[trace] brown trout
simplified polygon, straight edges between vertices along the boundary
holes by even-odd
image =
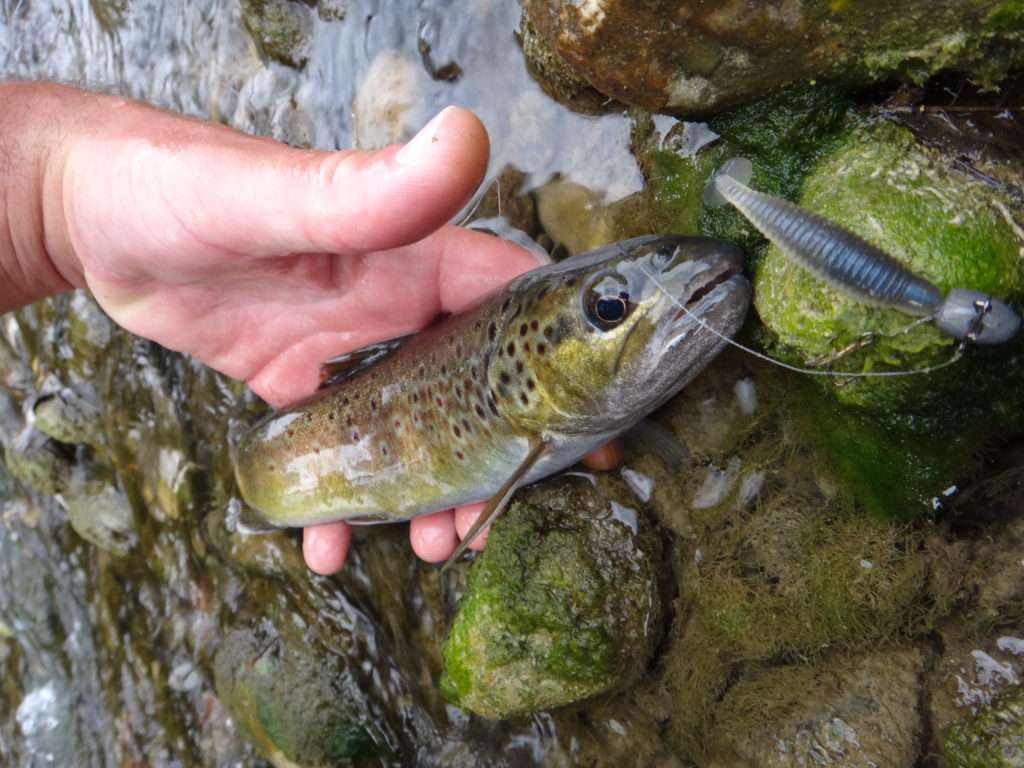
[[[515,489],[572,465],[590,450],[621,433],[669,399],[707,365],[742,324],[750,302],[750,285],[742,275],[743,255],[734,245],[704,238],[646,236],[618,243],[525,273],[462,314],[451,316],[417,334],[364,348],[327,364],[336,371],[328,386],[309,399],[267,417],[242,436],[235,449],[236,478],[244,500],[271,526],[297,526],[340,520],[356,523],[398,521],[449,507],[491,499],[479,521],[480,527],[497,515]]]

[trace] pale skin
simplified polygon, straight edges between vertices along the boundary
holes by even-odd
[[[485,174],[489,149],[487,131],[470,111],[445,109],[408,144],[375,151],[326,152],[296,149],[130,101],[46,83],[0,82],[0,313],[73,288],[89,289],[112,319],[130,331],[194,357],[249,386],[272,405],[281,406],[309,394],[317,385],[320,362],[334,355],[421,328],[442,312],[456,312],[538,262],[532,254],[508,242],[446,224],[468,201]],[[411,546],[422,559],[436,563],[450,556],[483,507],[476,504],[417,518],[410,523]],[[352,534],[347,524],[333,523],[305,528],[302,551],[311,570],[326,575],[343,567]],[[593,468],[614,466],[617,453],[605,447],[587,458]],[[483,533],[472,546],[481,549],[487,537]]]

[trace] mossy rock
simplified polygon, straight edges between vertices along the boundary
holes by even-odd
[[[945,735],[945,754],[951,768],[1024,768],[1024,688],[1018,687],[991,704],[982,708],[975,716],[950,728]]]
[[[636,679],[650,658],[660,623],[660,603],[656,586],[657,540],[637,511],[639,504],[622,481],[607,475],[595,479],[568,477],[535,485],[520,495],[489,535],[488,546],[470,571],[466,595],[461,602],[444,650],[445,672],[441,682],[443,695],[455,704],[489,718],[503,718],[566,705],[625,685]]]
[[[262,55],[286,66],[300,69],[304,67],[309,55],[309,47],[313,24],[313,14],[308,6],[316,3],[305,3],[298,0],[242,0],[242,20]]]
[[[269,627],[236,631],[226,637],[215,657],[215,685],[219,696],[260,751],[277,766],[315,768],[350,764],[354,759],[371,754],[376,750],[372,728],[368,725],[369,713],[362,706],[367,702],[347,676],[343,664],[323,651],[291,645]]]

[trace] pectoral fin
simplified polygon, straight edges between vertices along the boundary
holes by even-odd
[[[327,388],[338,384],[352,377],[390,355],[405,343],[413,334],[379,342],[364,347],[329,359],[321,363],[319,389]]]
[[[462,555],[483,529],[494,521],[506,507],[515,491],[519,488],[528,473],[550,450],[552,443],[546,440],[537,440],[521,463],[508,479],[487,503],[474,523],[453,554],[447,560],[441,570],[442,574]]]

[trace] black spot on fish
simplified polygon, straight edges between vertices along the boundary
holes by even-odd
[[[532,392],[535,388],[535,382],[531,379],[527,379],[526,384],[527,388]]]
[[[293,438],[294,436],[294,430],[290,429],[288,429],[286,433],[288,438]]]
[[[576,282],[576,277],[568,277],[564,283],[565,287],[571,287],[575,286]]]
[[[387,446],[382,444],[381,449],[382,455],[386,457],[388,454],[388,450]]]
[[[347,396],[342,398],[342,405],[345,406],[349,405],[350,401],[348,397]]]
[[[452,428],[453,433],[457,439],[458,438],[461,437],[461,431],[458,425],[453,425]]]
[[[447,366],[442,364],[441,371],[442,376],[448,375],[447,374]]]
[[[503,370],[500,375],[500,380],[501,384],[507,385],[510,383],[511,379],[508,373]]]
[[[456,355],[461,358],[463,353],[463,347],[461,342],[459,342],[456,346]]]
[[[475,379],[478,375],[477,368],[475,365],[471,367],[471,376]]]
[[[514,356],[515,352],[515,346],[514,342],[510,341],[507,346],[506,350],[509,356]]]
[[[336,416],[334,412],[330,412],[328,415],[328,419],[333,422],[334,421],[335,421]]]
[[[437,397],[436,396],[435,401],[438,407],[443,407],[444,403],[443,399],[441,397]]]
[[[358,431],[353,431],[352,433],[352,437],[353,441],[358,441],[359,439],[359,435]]]
[[[546,345],[543,343],[538,343],[536,351],[537,351],[537,354],[543,356],[546,352]]]
[[[523,372],[524,368],[524,364],[522,360],[518,360],[516,364],[516,370],[518,374],[524,373]]]
[[[418,395],[415,391],[412,395],[412,402],[414,403],[418,403]]]
[[[528,326],[526,323],[522,323],[519,330],[519,334],[522,338],[523,337],[525,336],[528,330]]]
[[[418,372],[419,377],[421,378],[425,376],[425,366],[421,365],[420,366]]]
[[[538,329],[539,327],[539,323],[536,319],[532,321],[531,320],[530,326],[531,330],[535,333]]]
[[[496,334],[496,326],[493,321],[488,324],[488,337],[490,341],[494,341]]]
[[[467,419],[463,418],[462,421],[462,425],[465,431],[470,434],[472,433],[472,429]]]
[[[485,418],[486,414],[481,405],[477,404],[475,407],[475,410],[477,414],[480,418]]]
[[[525,392],[520,394],[520,399],[523,405],[528,405],[529,401],[529,399]]]
[[[545,337],[550,340],[553,336],[554,331],[552,326],[549,325],[545,327],[543,332]]]
[[[512,301],[511,297],[506,298],[502,305],[501,310],[503,313],[507,311],[511,305]]]
[[[460,399],[462,398],[462,392],[461,387],[457,385],[455,389],[455,393],[457,398]]]
[[[462,451],[461,450],[457,450],[455,454],[457,458],[461,461],[464,460],[464,455]]]

